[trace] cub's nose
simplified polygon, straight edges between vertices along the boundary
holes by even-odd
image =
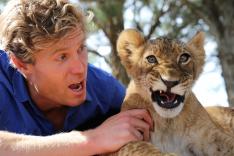
[[[170,81],[163,79],[160,75],[160,77],[162,81],[167,87],[169,89],[170,89],[175,86],[178,85],[180,81],[179,80],[175,81]]]

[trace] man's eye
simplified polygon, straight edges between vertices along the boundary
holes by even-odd
[[[65,54],[61,54],[60,56],[59,54],[58,60],[60,61],[64,61],[67,57],[67,55]]]
[[[86,45],[81,45],[77,51],[79,53],[80,52],[84,52],[82,51],[86,50]]]

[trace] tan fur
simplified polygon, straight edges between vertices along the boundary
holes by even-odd
[[[211,107],[206,107],[207,112],[209,113],[215,123],[216,122],[218,124],[227,131],[234,134],[234,108],[230,108],[218,106],[209,106]]]
[[[205,54],[203,46],[204,42],[204,34],[201,32],[197,33],[188,43],[185,43],[163,37],[152,40],[146,41],[139,31],[132,29],[128,29],[121,33],[117,42],[117,49],[122,62],[132,80],[128,87],[126,96],[123,104],[122,111],[137,108],[145,108],[149,110],[154,121],[154,131],[151,135],[151,144],[142,141],[136,142],[132,142],[121,148],[115,155],[123,156],[128,155],[157,156],[161,156],[167,153],[174,153],[181,156],[234,156],[234,132],[233,123],[234,115],[230,108],[208,108],[209,115],[197,99],[191,89],[202,70],[205,58]],[[185,99],[178,105],[173,97],[174,94],[179,95]],[[170,100],[174,100],[172,104],[169,102],[168,106],[166,109],[163,99]],[[190,56],[188,60],[186,58],[188,54]],[[167,93],[173,93],[171,96]],[[179,102],[179,96],[176,96]],[[164,91],[159,93],[158,90]],[[164,92],[168,94],[164,96]],[[160,103],[164,107],[159,106]],[[161,96],[158,98],[158,93]],[[167,108],[172,105],[172,108]],[[161,102],[156,101],[160,99]]]

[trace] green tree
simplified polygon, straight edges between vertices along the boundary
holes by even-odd
[[[121,64],[120,65],[120,60],[118,56],[117,57],[116,46],[116,42],[118,35],[119,32],[124,29],[124,21],[123,17],[124,7],[124,0],[110,0],[106,1],[98,0],[96,1],[88,0],[83,1],[88,5],[95,15],[94,22],[98,28],[102,30],[106,37],[107,37],[110,44],[111,50],[110,56],[106,57],[105,59],[110,63],[112,70],[113,75],[118,79],[122,81],[124,84],[128,84],[129,80],[125,70]],[[94,50],[90,52],[96,52]]]
[[[234,1],[232,0],[200,0],[196,1],[188,0],[182,0],[181,2],[181,6],[185,6],[195,15],[197,19],[202,19],[209,27],[209,32],[213,35],[216,40],[218,47],[218,55],[222,69],[222,74],[224,78],[225,82],[225,85],[228,96],[228,101],[230,106],[234,106],[234,50],[234,14]]]
[[[0,3],[5,3],[10,0],[0,0]]]
[[[1,12],[2,7],[10,0],[0,0],[0,14]]]
[[[170,2],[166,0],[159,0],[156,2],[152,0],[133,0],[135,1],[127,0],[117,0],[119,1],[113,0],[81,0],[86,6],[94,12],[95,16],[94,22],[98,28],[102,30],[109,41],[111,47],[111,51],[110,56],[106,58],[111,66],[113,75],[122,82],[122,83],[126,85],[129,83],[129,79],[127,75],[125,70],[121,64],[118,56],[116,50],[116,42],[118,35],[124,28],[125,23],[127,14],[126,10],[132,11],[134,17],[128,21],[132,24],[132,27],[135,27],[144,33],[147,39],[148,39],[162,31],[169,35],[178,37],[178,33],[187,26],[189,22],[191,26],[197,24],[197,20],[194,20],[193,22],[184,20],[183,24],[179,24],[176,22],[176,18],[172,20],[170,19],[175,17],[176,13],[180,11],[176,6],[176,2]],[[141,14],[144,9],[148,9],[151,13],[151,17],[147,17],[147,21]],[[164,21],[169,21],[167,22],[161,23],[161,18],[164,18]],[[97,54],[94,50],[91,51]],[[173,17],[169,16],[173,15]]]
[[[124,17],[127,16],[127,10],[131,10],[133,14],[133,17],[130,22],[132,27],[135,27],[145,33],[146,38],[150,38],[156,35],[164,35],[166,34],[170,36],[179,38],[188,37],[195,33],[198,30],[208,31],[216,40],[218,47],[218,56],[221,64],[227,92],[228,94],[228,101],[232,107],[234,103],[234,71],[232,70],[234,65],[234,34],[234,19],[232,18],[234,13],[234,0],[228,0],[224,1],[220,0],[181,0],[177,1],[161,0],[156,1],[152,0],[105,0],[82,0],[90,9],[92,9],[96,17],[94,21],[98,28],[102,30],[108,39],[112,49],[110,56],[106,59],[110,62],[112,69],[114,75],[125,84],[128,84],[129,80],[125,71],[119,61],[116,51],[116,40],[119,32],[125,28],[126,20]],[[151,12],[151,16],[145,17],[141,15],[144,9]]]

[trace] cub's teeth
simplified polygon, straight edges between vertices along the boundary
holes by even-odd
[[[174,103],[177,103],[177,101],[176,99]]]

